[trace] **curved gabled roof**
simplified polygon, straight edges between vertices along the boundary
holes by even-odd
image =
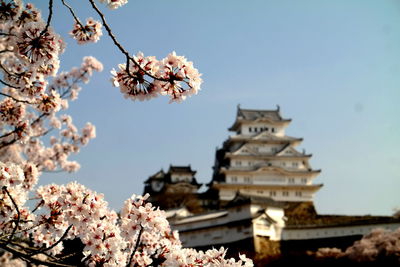
[[[235,121],[231,127],[228,129],[231,131],[235,131],[240,124],[244,121],[267,121],[273,123],[289,122],[292,120],[290,119],[283,119],[280,114],[280,112],[279,105],[276,110],[270,110],[248,109],[241,109],[239,105],[237,108],[237,112]]]

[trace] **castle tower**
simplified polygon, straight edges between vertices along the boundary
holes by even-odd
[[[149,193],[150,195],[149,201],[165,210],[175,208],[179,208],[186,205],[193,209],[198,206],[197,193],[202,184],[198,183],[195,177],[196,171],[192,170],[190,165],[186,166],[175,166],[171,165],[166,173],[163,169],[162,169],[150,177],[144,182],[145,186],[143,194]]]
[[[291,119],[285,119],[281,117],[279,107],[275,110],[260,110],[242,109],[238,106],[235,120],[229,130],[235,133],[224,142],[222,148],[216,151],[213,179],[210,187],[219,191],[219,198],[222,202],[231,200],[239,193],[252,196],[265,197],[271,198],[276,201],[293,202],[304,202],[313,200],[313,195],[321,188],[323,184],[313,184],[313,179],[321,172],[310,167],[309,160],[312,155],[297,151],[296,148],[304,139],[291,137],[285,134],[286,127],[290,124]]]

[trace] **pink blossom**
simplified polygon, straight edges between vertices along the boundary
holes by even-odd
[[[94,43],[98,41],[102,35],[101,27],[102,27],[101,23],[97,21],[96,21],[92,18],[88,18],[86,22],[86,25],[82,26],[79,22],[75,22],[74,27],[70,34],[73,38],[77,40],[78,44],[84,44],[90,42],[94,42]]]

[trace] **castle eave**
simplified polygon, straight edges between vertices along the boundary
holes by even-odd
[[[288,174],[304,175],[313,174],[318,174],[322,171],[320,170],[292,170],[284,169],[280,167],[276,166],[257,166],[253,167],[249,167],[233,168],[228,168],[228,169],[224,167],[220,170],[221,173],[230,174],[255,174],[265,172],[263,173],[268,173],[275,172],[275,173]]]
[[[312,156],[311,154],[301,155],[275,155],[277,154],[271,155],[267,155],[259,153],[247,154],[237,154],[234,152],[228,152],[225,154],[225,158],[245,159],[255,159],[253,158],[262,159],[296,159],[307,158],[311,158]]]
[[[278,190],[301,190],[314,192],[318,191],[322,186],[323,188],[323,184],[302,185],[274,184],[248,184],[238,183],[234,184],[224,183],[218,183],[214,182],[212,186],[217,189],[228,189],[232,190],[247,189],[252,189],[261,190],[265,189]]]
[[[246,119],[239,118],[237,118],[239,119],[236,119],[232,126],[227,129],[230,131],[237,131],[242,124],[262,123],[267,123],[273,125],[280,126],[284,126],[288,125],[292,121],[291,119],[287,119],[275,120],[268,118]]]

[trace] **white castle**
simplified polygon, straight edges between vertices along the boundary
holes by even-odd
[[[238,106],[235,121],[229,129],[233,133],[216,152],[212,178],[205,193],[194,193],[200,186],[194,177],[195,173],[190,166],[171,166],[167,174],[161,171],[146,180],[145,193],[150,193],[155,204],[161,205],[166,203],[167,215],[173,229],[178,230],[182,244],[186,247],[192,247],[202,249],[221,246],[228,247],[233,256],[238,252],[245,253],[254,259],[262,260],[268,257],[305,253],[310,250],[314,251],[321,247],[336,247],[345,248],[378,226],[391,231],[400,227],[400,218],[388,216],[375,216],[321,215],[316,212],[313,201],[314,194],[321,188],[323,184],[314,184],[313,180],[320,174],[320,170],[314,170],[309,163],[311,155],[295,149],[304,139],[287,136],[285,130],[292,120],[282,118],[279,107],[275,110],[263,110],[243,109]],[[169,179],[178,175],[187,177],[184,179]],[[155,184],[163,186],[154,188]],[[264,266],[262,262],[256,266]]]
[[[251,196],[268,197],[277,201],[294,201],[299,202],[312,201],[315,193],[321,188],[323,184],[313,184],[313,179],[319,174],[321,170],[313,170],[309,163],[310,155],[295,149],[304,139],[287,136],[285,131],[292,119],[282,119],[279,108],[275,110],[260,110],[242,109],[238,106],[235,123],[228,129],[236,133],[226,140],[216,159],[212,188],[219,190],[219,197],[221,201],[231,201],[238,192]]]

